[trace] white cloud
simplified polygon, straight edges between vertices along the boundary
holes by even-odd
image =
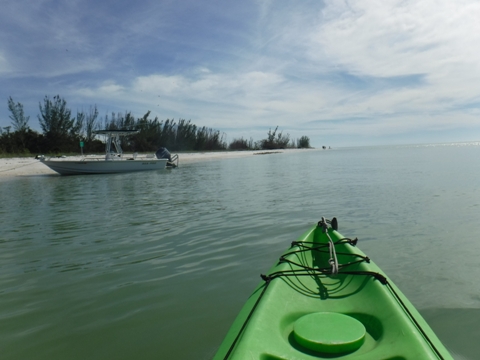
[[[11,73],[11,67],[5,56],[0,51],[0,74],[8,74],[10,71]]]
[[[135,92],[144,91],[148,93],[154,94],[173,95],[178,95],[179,93],[185,85],[185,80],[183,76],[170,76],[155,74],[148,76],[142,76],[135,79],[133,83],[133,89]]]
[[[199,76],[192,77],[188,77],[184,75],[176,75],[168,76],[159,74],[155,74],[147,76],[140,76],[133,81],[133,91],[137,92],[141,91],[159,96],[176,97],[180,97],[186,99],[216,103],[229,102],[241,103],[246,98],[252,97],[265,101],[273,95],[272,88],[282,83],[283,81],[282,77],[276,74],[257,71],[242,73],[229,74],[215,73],[203,69]]]
[[[480,39],[480,3],[468,1],[341,1],[328,0],[297,3],[266,1],[253,1],[236,9],[242,16],[226,13],[220,5],[211,3],[201,7],[194,3],[163,2],[157,5],[142,1],[134,6],[117,4],[112,10],[113,16],[103,19],[107,8],[98,3],[91,12],[80,2],[64,4],[60,17],[47,0],[14,17],[23,35],[24,46],[7,45],[0,53],[0,73],[9,71],[25,78],[35,78],[41,85],[35,91],[60,93],[71,103],[98,103],[116,111],[130,110],[140,117],[148,110],[161,119],[183,117],[201,125],[249,133],[256,128],[279,126],[286,130],[334,134],[356,133],[378,137],[400,133],[417,132],[454,127],[472,127],[480,105],[480,49],[477,45]],[[47,21],[37,24],[30,20],[45,13]],[[23,85],[17,85],[17,92],[22,95]],[[0,34],[0,40],[9,39]]]
[[[385,77],[419,73],[431,74],[449,67],[454,67],[467,64],[477,70],[480,57],[480,49],[477,45],[480,38],[480,3],[470,2],[432,1],[419,1],[328,1],[323,13],[323,22],[312,35],[313,44],[317,44],[322,48],[321,57],[325,54],[335,63],[357,74]],[[312,55],[317,55],[313,49]]]
[[[106,83],[102,85],[101,85],[98,90],[104,96],[110,96],[125,92],[124,91],[124,87],[113,83]]]
[[[318,73],[335,71],[352,75],[367,84],[356,87],[330,85],[337,90],[334,97],[332,93],[317,91],[316,95],[325,96],[332,100],[331,107],[319,116],[324,119],[354,117],[371,117],[378,132],[393,133],[397,131],[445,127],[446,122],[459,126],[472,124],[472,118],[464,107],[471,103],[480,102],[480,91],[477,84],[480,80],[480,21],[480,2],[428,1],[327,1],[320,17],[321,21],[309,34],[308,61],[318,64]],[[420,82],[404,81],[403,85],[391,86],[367,86],[379,79],[387,81],[403,76],[409,77],[419,75]],[[364,124],[351,124],[350,128],[362,128]]]

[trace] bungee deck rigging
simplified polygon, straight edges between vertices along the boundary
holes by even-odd
[[[338,224],[335,218],[330,221],[323,218],[317,225],[298,240],[280,257],[278,263],[266,274],[260,276],[263,280],[248,300],[232,326],[214,359],[242,359],[247,358],[269,360],[342,358],[343,359],[452,359],[449,353],[411,303],[377,266],[363,253],[356,246],[358,239],[345,238],[337,232]]]

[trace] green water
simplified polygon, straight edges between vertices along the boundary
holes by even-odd
[[[359,247],[384,269],[424,316],[457,359],[476,359],[480,357],[478,324],[480,320],[480,269],[478,255],[480,248],[480,144],[358,148],[270,155],[187,164],[173,171],[91,176],[37,176],[0,180],[0,355],[5,359],[210,359],[242,305],[260,279],[259,274],[266,271],[289,244],[322,217],[338,216],[342,235],[360,238]]]

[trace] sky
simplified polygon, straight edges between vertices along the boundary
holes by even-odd
[[[0,101],[0,128],[11,125],[7,103],[9,97],[23,104],[31,128],[41,132],[38,120],[39,104],[47,96],[61,95],[73,113],[97,106],[101,118],[108,114],[130,112],[138,118],[150,110],[152,119],[186,119],[199,126],[205,126],[221,131],[228,142],[238,138],[260,140],[276,127],[294,139],[308,135],[312,146],[356,146],[478,141],[480,136],[480,2],[467,0],[377,0],[346,1],[338,0],[310,1],[264,0],[221,1],[217,0],[100,0],[0,0]]]

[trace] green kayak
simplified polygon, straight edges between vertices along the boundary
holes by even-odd
[[[263,281],[249,298],[224,339],[214,359],[257,359],[261,360],[326,359],[388,359],[393,360],[416,359],[452,359],[450,354],[415,308],[378,266],[356,247],[357,240],[346,239],[339,233],[337,219],[327,220],[323,218],[318,224],[292,244],[291,248],[282,255],[277,263],[266,275],[262,275]]]

